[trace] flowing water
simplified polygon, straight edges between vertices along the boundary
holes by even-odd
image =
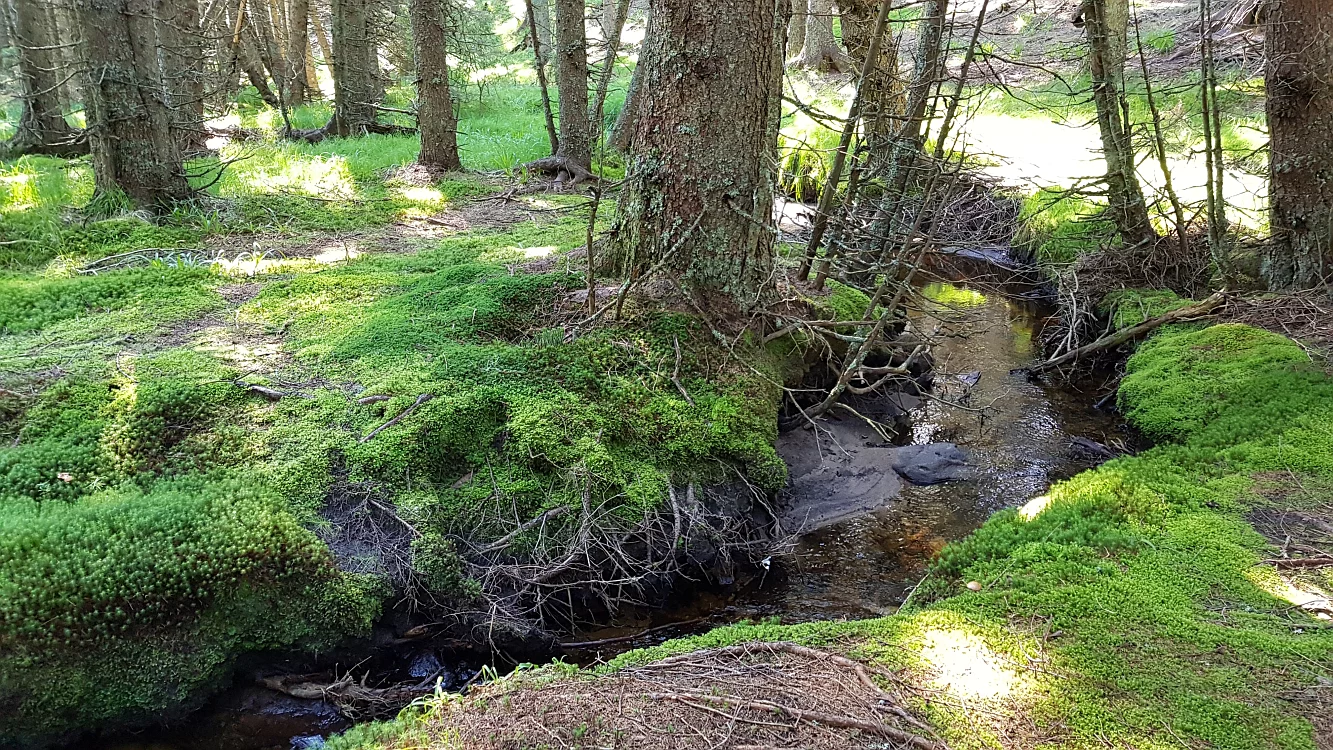
[[[580,634],[580,640],[615,638],[656,626],[653,635],[570,654],[576,661],[590,663],[627,649],[744,618],[778,616],[785,622],[876,616],[893,612],[922,576],[932,555],[948,542],[967,535],[998,509],[1019,506],[1057,481],[1093,465],[1071,448],[1071,439],[1084,438],[1111,445],[1132,441],[1118,416],[1092,407],[1111,385],[1097,382],[1085,391],[1073,386],[1047,387],[1010,371],[1032,362],[1046,313],[1040,303],[944,282],[932,282],[920,290],[932,302],[911,315],[912,327],[935,335],[935,385],[926,398],[899,405],[911,407],[889,442],[858,417],[844,415],[818,434],[783,436],[784,456],[791,462],[814,460],[828,452],[880,451],[893,444],[955,443],[967,453],[973,476],[962,481],[920,487],[898,482],[890,465],[871,466],[861,474],[888,473],[868,503],[873,509],[801,537],[791,553],[773,562],[771,568],[724,590],[697,591],[670,609],[627,618],[613,627]],[[183,730],[157,732],[104,746],[109,750],[285,750],[319,746],[319,737],[347,726],[328,705],[267,694],[258,688],[238,688],[217,699]]]

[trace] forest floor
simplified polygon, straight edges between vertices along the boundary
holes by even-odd
[[[267,138],[229,143],[192,165],[209,197],[159,220],[89,204],[92,180],[87,162],[28,158],[0,165],[0,623],[16,638],[0,643],[0,737],[38,738],[184,711],[226,679],[238,653],[293,647],[317,649],[370,629],[388,595],[380,579],[420,575],[439,591],[472,593],[459,550],[442,540],[462,528],[490,542],[520,521],[599,492],[636,511],[659,503],[675,473],[704,475],[719,464],[742,466],[761,489],[781,487],[783,469],[772,448],[778,357],[746,350],[763,373],[741,367],[691,314],[630,305],[623,320],[579,328],[587,197],[555,193],[509,194],[518,164],[546,154],[545,134],[532,86],[524,80],[466,93],[461,138],[469,174],[429,180],[411,170],[415,138],[379,136],[307,146]],[[955,747],[1333,747],[1327,720],[1333,674],[1329,550],[1333,548],[1333,388],[1322,369],[1328,338],[1320,300],[1287,298],[1288,314],[1274,316],[1270,302],[1237,305],[1232,318],[1296,336],[1297,343],[1239,324],[1164,330],[1130,362],[1121,407],[1160,446],[1077,477],[947,549],[902,614],[857,622],[739,624],[629,655],[590,671],[559,665],[521,671],[462,697],[443,696],[389,725],[365,725],[337,743],[373,747],[855,747],[940,739]],[[1093,203],[1061,194],[1096,170],[1076,62],[1065,86],[995,57],[994,84],[1021,86],[1026,97],[979,87],[970,151],[998,155],[989,169],[1024,195],[1028,243],[1045,266],[1069,262],[1106,239]],[[1197,113],[1182,56],[1190,35],[1177,3],[1152,3],[1143,22],[1154,68],[1181,70],[1179,85],[1163,93],[1176,160],[1188,174]],[[1065,2],[1015,6],[987,40],[1006,57],[1044,58],[1069,41]],[[1226,99],[1238,205],[1244,205],[1256,99],[1252,76],[1237,66]],[[797,113],[784,129],[784,179],[795,188],[825,167],[796,144],[824,147],[837,137]],[[796,81],[832,112],[847,105],[836,81]],[[274,113],[247,111],[234,122],[272,134]],[[297,111],[297,128],[322,123],[326,106]],[[811,303],[838,309],[853,292],[837,288]],[[1164,300],[1138,296],[1143,310]]]

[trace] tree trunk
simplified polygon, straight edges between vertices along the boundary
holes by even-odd
[[[554,37],[552,31],[552,21],[551,0],[531,0],[532,8],[533,23],[537,32],[538,49],[538,57],[542,65],[549,65],[551,54],[555,47]]]
[[[157,56],[154,0],[79,0],[78,10],[90,68],[89,85],[84,97],[89,128],[96,190],[101,195],[123,192],[138,206],[160,208],[192,195],[184,174],[178,141],[172,131],[172,118]]]
[[[43,7],[40,0],[17,0],[14,7],[14,40],[18,48],[18,65],[22,91],[22,111],[15,136],[0,149],[7,159],[28,153],[68,155],[87,152],[86,143],[78,143],[78,133],[65,122],[60,96],[61,78],[58,73],[58,57],[52,48],[58,39],[51,16]]]
[[[203,34],[200,25],[198,0],[172,0],[159,5],[160,22],[158,26],[159,38],[162,51],[163,78],[169,94],[169,104],[174,114],[174,127],[183,151],[203,150],[207,139],[204,130],[205,113],[204,62]]]
[[[632,277],[658,268],[677,279],[695,303],[728,314],[760,304],[772,287],[773,251],[771,159],[776,147],[777,119],[786,18],[774,0],[664,0],[653,9],[639,68],[643,77],[636,94],[638,126],[633,129],[630,160],[619,203],[617,221],[603,265],[613,273]]]
[[[843,72],[847,65],[847,58],[835,38],[833,28],[833,0],[809,0],[803,44],[799,56],[793,61],[792,66],[828,72]]]
[[[270,106],[275,108],[279,106],[279,99],[268,83],[268,75],[259,53],[254,34],[249,30],[250,18],[248,13],[244,22],[245,26],[240,35],[236,51],[239,64],[248,79],[258,92],[262,100]]]
[[[585,170],[591,168],[591,128],[589,122],[587,40],[583,0],[555,0],[556,20],[556,79],[559,103],[559,155]]]
[[[790,58],[800,54],[804,48],[809,4],[808,0],[792,0],[792,15],[788,24],[785,51],[786,56]]]
[[[853,65],[859,71],[869,64],[863,91],[864,138],[871,155],[872,167],[890,152],[887,146],[898,130],[899,120],[906,106],[906,83],[899,74],[899,54],[897,36],[890,31],[880,42],[877,59],[868,61],[878,11],[882,0],[838,0],[843,41]]]
[[[425,166],[451,171],[462,170],[456,140],[457,123],[454,115],[449,83],[449,73],[447,61],[448,23],[448,9],[443,4],[448,0],[411,0],[410,17],[414,40],[417,78],[418,120],[421,144],[418,162]]]
[[[375,61],[375,45],[370,33],[368,0],[333,0],[333,39],[335,104],[333,117],[326,127],[328,134],[344,137],[364,135],[374,125],[376,118],[377,65]]]
[[[1328,282],[1333,274],[1333,82],[1328,75],[1333,62],[1333,17],[1324,0],[1274,0],[1267,4],[1266,58],[1267,116],[1270,133],[1270,204],[1273,241],[1263,265],[1263,275],[1272,289],[1309,288]]]
[[[1115,222],[1122,241],[1133,246],[1156,242],[1157,234],[1150,222],[1146,202],[1135,171],[1135,154],[1131,137],[1132,125],[1126,120],[1128,104],[1124,91],[1124,66],[1128,48],[1129,0],[1083,0],[1083,15],[1090,51],[1090,65],[1094,98],[1107,170],[1106,177],[1109,214]]]
[[[308,97],[307,90],[307,61],[309,54],[309,0],[290,0],[288,11],[287,55],[288,77],[286,100],[288,105],[294,107],[305,103]]]

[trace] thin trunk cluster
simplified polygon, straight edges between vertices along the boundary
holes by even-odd
[[[1129,0],[1084,0],[1082,16],[1089,44],[1093,92],[1106,167],[1108,210],[1123,241],[1132,246],[1150,244],[1158,238],[1150,220],[1146,202],[1135,170],[1136,162],[1132,136],[1132,124],[1128,119],[1128,102],[1125,95],[1124,67],[1128,49]]]

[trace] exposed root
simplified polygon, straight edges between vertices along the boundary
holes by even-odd
[[[558,191],[564,187],[572,187],[586,181],[596,181],[600,179],[588,169],[577,163],[565,157],[556,155],[528,162],[522,165],[523,169],[527,171],[555,176],[555,187]]]

